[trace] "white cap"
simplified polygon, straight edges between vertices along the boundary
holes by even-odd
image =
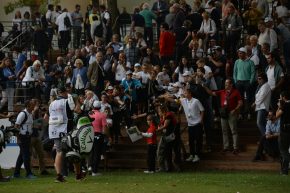
[[[270,17],[266,17],[264,20],[265,24],[266,23],[274,20]]]
[[[183,76],[188,76],[192,75],[189,71],[185,71],[182,75]]]
[[[99,109],[101,108],[101,102],[97,100],[95,100],[93,104],[93,107]]]
[[[108,86],[107,89],[108,90],[113,90],[113,87],[112,86]]]
[[[239,52],[243,52],[246,53],[247,51],[245,47],[242,47],[238,49]]]
[[[133,66],[136,67],[140,67],[142,65],[139,63],[137,63]]]

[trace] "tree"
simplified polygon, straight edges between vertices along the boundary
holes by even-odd
[[[16,9],[21,7],[26,6],[30,7],[31,11],[32,14],[36,12],[40,11],[40,7],[42,6],[46,6],[47,0],[16,0],[18,1],[10,2],[4,6],[4,10],[6,14],[8,14],[12,12]],[[61,1],[59,0],[54,0],[53,3],[53,4],[57,4]]]

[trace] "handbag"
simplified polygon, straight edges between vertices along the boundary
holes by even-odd
[[[165,142],[171,142],[175,140],[175,135],[176,134],[172,133],[166,136],[164,136]]]

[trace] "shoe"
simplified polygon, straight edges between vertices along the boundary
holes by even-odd
[[[9,182],[10,181],[10,177],[8,176],[6,177],[4,177],[0,178],[0,182]]]
[[[11,177],[17,179],[21,178],[20,174],[15,174]]]
[[[82,173],[76,175],[76,179],[77,181],[81,181],[85,179],[86,175],[86,172],[82,172]]]
[[[50,173],[46,170],[44,170],[39,174],[44,175],[49,175]]]
[[[65,178],[61,175],[60,174],[56,176],[58,177],[55,179],[56,184],[57,183],[61,183],[66,182]]]
[[[224,148],[222,151],[222,153],[226,153],[232,151],[228,148]]]
[[[28,179],[35,179],[38,178],[34,175],[32,174],[30,174],[25,177]]]
[[[200,157],[199,159],[198,155],[195,155],[195,156],[192,161],[194,163],[195,163],[200,161]]]
[[[235,155],[237,155],[239,152],[239,150],[237,149],[235,149],[231,152]]]
[[[188,162],[192,161],[194,157],[192,156],[194,155],[190,155],[186,160]]]
[[[93,178],[95,176],[101,176],[103,174],[99,173],[92,173]]]
[[[145,170],[144,173],[147,174],[153,174],[155,172],[153,171]]]

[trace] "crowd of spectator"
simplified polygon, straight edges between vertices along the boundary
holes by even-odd
[[[95,111],[106,114],[107,120],[105,127],[110,131],[106,133],[109,143],[118,143],[121,126],[131,127],[133,120],[145,114],[151,114],[147,118],[150,129],[141,135],[148,138],[149,169],[146,173],[155,173],[156,133],[162,136],[157,154],[160,171],[174,171],[172,155],[174,151],[176,170],[180,170],[181,157],[180,118],[183,111],[187,121],[190,153],[186,161],[199,162],[202,151],[212,152],[214,121],[221,121],[223,144],[223,152],[239,153],[239,138],[237,120],[250,120],[257,116],[257,126],[261,134],[261,138],[258,149],[253,161],[264,160],[264,152],[276,158],[281,154],[282,174],[288,174],[289,152],[289,138],[284,137],[284,142],[278,148],[278,136],[289,136],[289,121],[285,117],[289,109],[290,32],[289,27],[289,2],[284,0],[274,1],[271,10],[266,0],[239,1],[231,0],[216,1],[212,0],[204,1],[195,0],[192,7],[184,0],[167,2],[158,0],[151,7],[146,2],[135,8],[131,18],[130,33],[123,38],[117,33],[113,33],[113,20],[110,13],[104,5],[97,7],[89,6],[84,18],[80,12],[80,6],[76,4],[74,12],[49,5],[46,15],[35,14],[35,20],[31,20],[28,11],[21,20],[21,12],[16,12],[13,22],[16,31],[22,31],[27,25],[35,26],[33,42],[35,49],[38,53],[37,58],[28,60],[22,49],[16,46],[13,50],[17,58],[6,57],[2,59],[0,69],[2,96],[0,107],[1,111],[9,111],[9,117],[13,115],[15,102],[20,104],[30,98],[50,104],[59,98],[58,93],[67,92],[75,98],[75,113]],[[54,34],[58,34],[61,53],[57,58],[55,65],[46,55],[51,46]],[[100,161],[92,160],[93,176],[97,175],[96,164]],[[58,168],[58,181],[65,181],[60,175],[68,175]],[[73,35],[73,49],[68,48],[72,29]],[[229,128],[231,130],[233,145],[229,143]],[[203,150],[203,132],[205,134],[206,146]],[[97,130],[96,135],[104,134],[104,130]],[[71,130],[73,126],[68,124],[67,130]],[[86,41],[81,42],[83,33]],[[46,115],[48,109],[41,109]],[[156,30],[157,40],[153,39]],[[100,155],[99,149],[93,152]],[[33,174],[28,171],[27,177]],[[159,121],[154,121],[157,116]]]

